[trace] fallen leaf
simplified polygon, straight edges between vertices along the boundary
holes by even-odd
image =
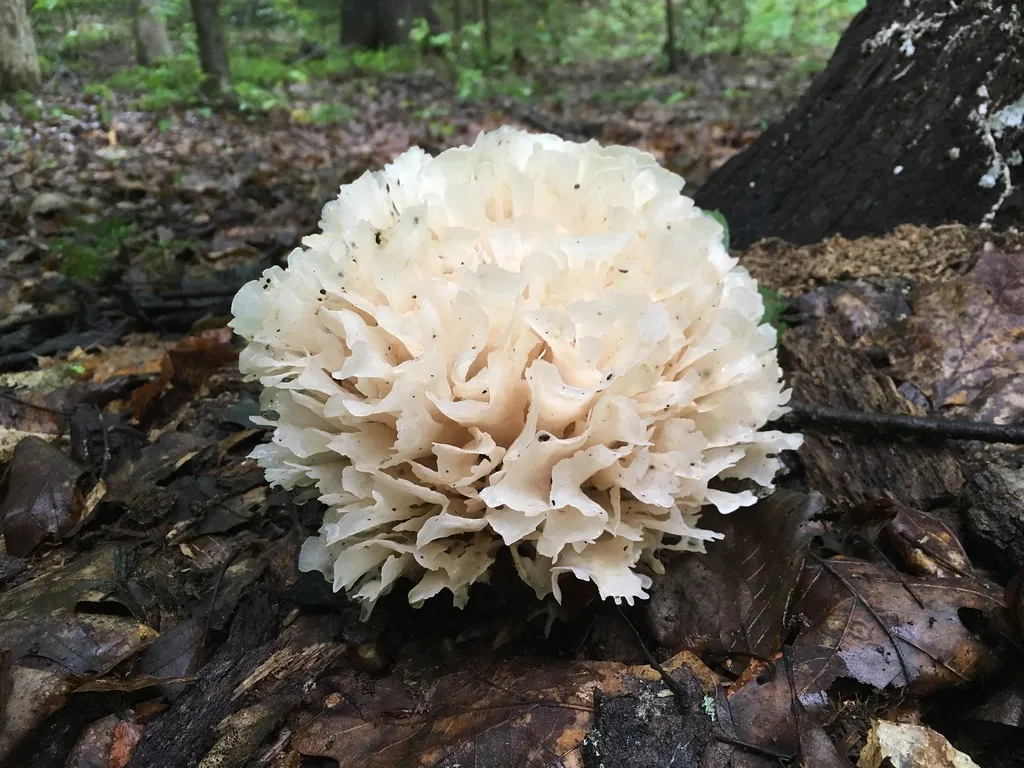
[[[707,514],[701,522],[723,534],[723,540],[707,543],[707,555],[685,554],[671,560],[666,574],[653,582],[651,599],[644,608],[658,644],[700,652],[709,647],[716,651],[738,650],[745,653],[773,654],[780,649],[785,631],[783,615],[803,565],[805,544],[825,529],[813,519],[822,511],[823,501],[818,497],[781,489],[740,516]]]
[[[159,638],[138,657],[132,673],[155,677],[183,677],[195,673],[199,668],[204,626],[194,618],[188,618],[178,623],[161,634]],[[185,686],[179,684],[170,683],[162,686],[163,695],[169,700],[173,701]]]
[[[0,595],[0,647],[10,649],[13,661],[12,692],[5,718],[0,724],[0,761],[43,720],[61,708],[82,678],[101,675],[133,656],[156,639],[156,631],[132,618],[113,611],[89,612],[85,607],[98,604],[116,608],[118,604],[104,601],[115,584],[116,550],[107,547],[50,567],[34,578]]]
[[[955,749],[944,736],[925,726],[876,720],[872,724],[858,762],[858,768],[980,768],[969,756]]]
[[[58,440],[60,436],[57,434],[35,432],[12,429],[0,425],[0,464],[8,462],[13,458],[17,446],[25,439],[32,437],[46,441],[51,442]]]
[[[16,661],[27,656],[51,661],[67,676],[84,677],[105,672],[150,644],[158,636],[151,628],[130,617],[113,611],[91,612],[84,608],[96,604],[117,608],[118,604],[107,601],[108,594],[114,589],[116,549],[103,548],[62,564],[54,564],[32,579],[0,595],[0,646],[10,649]]]
[[[131,402],[133,417],[139,421],[159,396],[171,386],[181,388],[187,396],[198,392],[209,377],[223,368],[236,365],[237,353],[231,345],[232,333],[228,328],[220,328],[186,339],[167,351],[161,362],[159,378],[142,386],[132,394]]]
[[[112,469],[107,479],[107,499],[115,501],[130,502],[149,488],[164,481],[195,457],[210,443],[201,436],[187,432],[167,432],[153,443],[142,448],[136,456],[126,457]]]
[[[985,245],[975,266],[967,275],[951,280],[919,286],[909,298],[914,311],[903,320],[865,338],[865,343],[887,349],[893,376],[912,383],[927,395],[934,408],[948,408],[963,416],[1002,423],[1014,423],[1024,418],[1024,335],[1020,330],[1024,325],[1024,252],[998,249],[990,243]]]
[[[12,692],[0,723],[0,762],[4,761],[25,736],[44,720],[62,707],[70,696],[73,685],[65,676],[56,672],[14,664],[11,670],[10,679]]]
[[[109,715],[88,725],[79,736],[67,760],[66,768],[109,768],[109,761],[114,729],[119,721],[118,715]]]
[[[606,701],[625,696],[651,713],[664,709],[672,711],[671,721],[651,727],[664,728],[679,736],[689,732],[670,698],[657,673],[648,666],[632,667],[610,662],[542,662],[512,659],[491,664],[489,668],[477,664],[462,664],[463,669],[407,684],[397,675],[381,679],[363,679],[355,671],[324,680],[323,710],[295,734],[293,743],[301,754],[336,759],[340,768],[393,765],[409,766],[474,765],[559,766],[563,768],[583,768],[581,747],[594,725],[594,693],[599,690]],[[675,674],[689,675],[688,668]]]
[[[992,611],[1002,608],[998,587],[970,578],[901,578],[888,566],[838,558],[808,562],[788,612],[805,626],[794,642],[788,662],[783,653],[755,662],[729,690],[727,703],[719,707],[719,714],[745,742],[769,744],[795,754],[801,744],[801,736],[827,720],[833,683],[840,679],[853,680],[880,692],[901,689],[919,695],[977,680],[997,669],[1002,662],[998,654],[964,626],[957,612],[963,607]],[[794,707],[807,717],[798,732],[793,717]]]
[[[146,726],[125,720],[119,720],[114,729],[109,758],[109,768],[125,768],[129,763],[136,746],[141,739]]]
[[[17,557],[24,557],[48,536],[61,538],[75,532],[84,520],[87,510],[86,501],[77,484],[83,470],[54,445],[38,437],[30,436],[18,443],[4,477],[0,482],[0,521],[8,553]]]

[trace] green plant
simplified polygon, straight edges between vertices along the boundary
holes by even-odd
[[[236,56],[231,59],[231,71],[234,78],[240,82],[247,82],[266,88],[270,88],[287,83],[306,83],[309,79],[307,73],[300,68],[288,65],[275,59],[264,57]]]
[[[761,296],[764,303],[764,314],[762,318],[762,323],[770,324],[776,331],[777,336],[781,336],[788,327],[781,319],[782,315],[788,308],[788,304],[780,296],[777,291],[772,290],[764,286],[758,285],[758,291]]]
[[[250,82],[244,81],[235,84],[234,89],[235,93],[238,98],[238,109],[243,112],[266,112],[280,108],[284,108],[287,104],[287,100],[283,94],[276,90],[271,90]]]
[[[139,66],[127,68],[116,73],[105,82],[110,90],[125,91],[138,96],[137,106],[144,110],[160,110],[170,106],[194,103],[199,99],[198,87],[201,80],[201,74],[198,63],[194,56],[183,54],[162,61],[158,66],[150,67]]]
[[[43,117],[43,106],[41,101],[37,99],[35,95],[26,91],[22,91],[14,94],[12,98],[12,102],[26,121],[33,122],[40,121]]]
[[[25,141],[25,130],[19,125],[2,122],[0,125],[0,159],[15,158],[19,156],[23,149]]]
[[[351,121],[357,116],[356,112],[352,108],[345,104],[337,103],[321,103],[314,105],[310,111],[310,118],[312,123],[316,125],[323,125],[343,123]]]
[[[59,257],[59,272],[73,280],[86,281],[98,279],[116,266],[123,241],[135,234],[136,224],[115,216],[95,222],[81,218],[74,220],[68,232],[52,239],[49,244],[54,253]]]

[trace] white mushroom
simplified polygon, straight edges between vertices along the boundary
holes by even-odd
[[[402,576],[417,581],[408,598],[415,605],[447,588],[461,607],[473,582],[485,580],[499,548],[508,547],[521,576],[541,596],[560,596],[561,573],[593,581],[603,598],[645,598],[652,579],[637,568],[642,561],[657,571],[659,549],[700,550],[716,533],[698,528],[699,510],[709,503],[725,513],[753,503],[754,494],[708,488],[716,478],[746,478],[771,487],[780,451],[798,447],[801,436],[758,430],[783,413],[788,399],[756,283],[723,249],[721,226],[680,193],[684,181],[641,151],[501,129],[434,157],[412,148],[381,172],[364,174],[324,208],[320,230],[289,256],[287,268],[271,268],[236,294],[232,327],[250,342],[239,360],[243,373],[261,382],[274,440],[253,453],[270,482],[284,487],[315,485],[328,509],[321,531],[302,546],[300,568],[318,571],[369,609]]]

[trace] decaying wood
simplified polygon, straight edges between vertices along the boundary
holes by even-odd
[[[968,543],[978,553],[1010,575],[1024,568],[1024,470],[992,465],[987,465],[970,474],[967,486],[968,509],[965,518],[965,527]]]
[[[919,440],[882,439],[877,435],[846,433],[828,436],[808,430],[800,455],[806,471],[808,486],[836,504],[854,504],[874,500],[887,495],[912,507],[927,508],[932,500],[959,494],[964,482],[958,455],[943,441],[926,442]],[[852,351],[832,325],[822,323],[789,329],[781,338],[785,369],[789,371],[796,404],[830,406],[862,411],[909,415],[918,415],[888,377],[874,369],[864,353]]]
[[[198,765],[221,768],[245,765],[263,740],[302,699],[304,685],[324,671],[344,651],[344,646],[331,642],[340,624],[340,617],[305,616],[287,628],[275,639],[279,615],[266,598],[256,595],[241,606],[232,624],[230,639],[200,673],[198,682],[186,690],[169,711],[150,726],[134,752],[127,768],[191,768]]]

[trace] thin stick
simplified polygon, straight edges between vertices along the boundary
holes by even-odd
[[[804,762],[804,754],[800,716],[800,705],[797,694],[794,670],[794,657],[792,645],[786,644],[782,649],[784,664],[791,695],[791,710],[794,720],[794,724],[797,740],[796,760],[801,766]]]
[[[977,422],[929,417],[865,412],[808,404],[793,405],[793,410],[775,422],[776,426],[805,428],[815,431],[849,431],[883,433],[895,436],[926,437],[961,440],[974,440],[990,443],[1024,444],[1024,424],[997,424],[989,422]]]

